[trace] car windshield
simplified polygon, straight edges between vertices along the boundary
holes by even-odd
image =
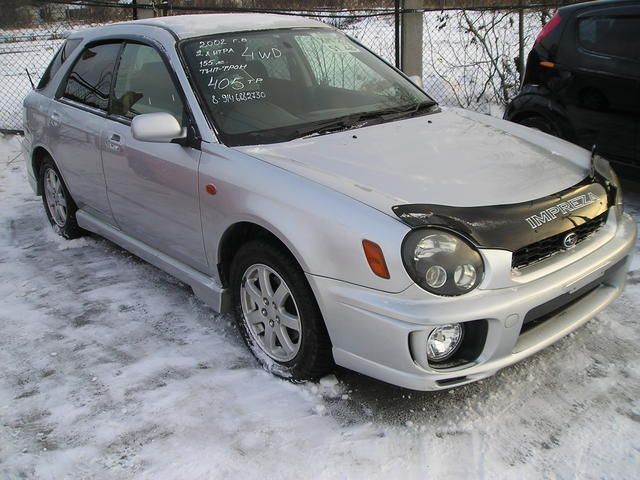
[[[318,135],[428,113],[437,109],[436,103],[412,83],[370,52],[339,32],[322,28],[246,32],[217,35],[186,41],[182,45],[182,53],[213,123],[223,142],[231,146],[281,142],[311,135]]]

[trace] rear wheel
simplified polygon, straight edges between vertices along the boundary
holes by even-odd
[[[333,367],[330,340],[320,311],[312,291],[302,271],[290,254],[282,248],[267,241],[252,241],[242,246],[235,256],[231,266],[230,282],[232,290],[236,320],[245,341],[254,355],[266,369],[279,376],[296,380],[305,380],[317,378],[329,372]]]
[[[39,176],[40,190],[42,194],[43,203],[45,211],[54,231],[65,238],[70,239],[76,238],[82,236],[84,232],[78,225],[75,216],[77,208],[63,181],[58,169],[52,159],[48,157],[41,164]]]

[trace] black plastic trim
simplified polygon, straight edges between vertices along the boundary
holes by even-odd
[[[544,260],[562,251],[565,251],[581,243],[605,225],[608,218],[608,211],[602,214],[573,229],[571,233],[575,233],[576,241],[572,246],[566,247],[563,242],[567,235],[567,231],[528,245],[514,252],[512,258],[512,268],[516,269],[523,268]]]
[[[597,175],[588,177],[574,186],[552,195],[536,200],[514,204],[476,207],[454,207],[442,205],[412,204],[394,206],[393,211],[405,224],[414,229],[426,227],[438,227],[450,229],[470,239],[475,246],[483,248],[505,249],[513,252],[527,245],[572,229],[604,213],[614,204],[615,190],[605,179]],[[559,214],[554,218],[534,228],[525,220],[572,198],[590,194],[597,196],[599,200],[576,209],[568,214]]]
[[[521,334],[547,321],[578,302],[602,285],[607,284],[610,279],[615,276],[627,261],[627,257],[624,258],[605,271],[603,275],[592,282],[572,293],[566,293],[557,297],[552,300],[531,309],[525,316],[521,330]]]
[[[64,97],[60,97],[53,100],[63,104],[83,111],[103,118],[107,118],[107,112],[103,110],[93,107],[84,104]]]

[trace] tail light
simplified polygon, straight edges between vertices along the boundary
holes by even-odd
[[[542,29],[534,42],[534,46],[538,45],[541,41],[551,33],[560,23],[562,19],[559,13],[556,13]]]

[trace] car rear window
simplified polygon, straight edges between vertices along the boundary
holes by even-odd
[[[121,47],[121,43],[112,43],[108,44],[102,44],[86,48],[82,53],[69,74],[64,92],[64,97],[97,109],[106,111],[108,106],[110,87],[115,63]]]
[[[73,39],[69,39],[65,41],[56,54],[45,71],[38,84],[37,88],[41,89],[45,87],[57,72],[62,65],[75,49],[82,41],[82,39],[75,38]]]
[[[640,16],[623,16],[611,17],[599,16],[580,19],[578,29],[578,37],[581,47],[592,52],[612,56],[640,60],[640,25]]]

